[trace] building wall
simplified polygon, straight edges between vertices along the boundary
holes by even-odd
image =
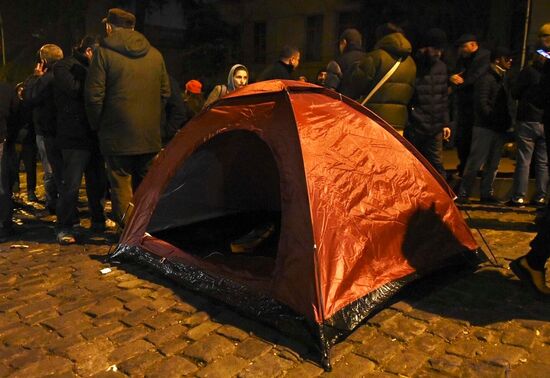
[[[227,23],[234,25],[241,25],[242,64],[248,65],[252,79],[269,63],[276,60],[281,49],[285,44],[296,46],[302,51],[302,60],[296,75],[305,75],[310,81],[314,81],[317,71],[335,56],[339,28],[340,13],[359,11],[360,1],[330,0],[304,0],[300,1],[288,0],[271,1],[267,0],[252,1],[248,0],[234,1],[226,0],[218,2],[217,6],[222,17]],[[304,49],[306,44],[306,28],[307,16],[323,15],[321,43],[320,59],[312,61],[305,59]],[[266,29],[265,62],[256,62],[254,58],[254,24],[265,22]]]

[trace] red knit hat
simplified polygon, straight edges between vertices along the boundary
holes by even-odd
[[[202,84],[197,80],[191,80],[186,83],[185,87],[188,92],[195,94],[200,94],[202,90]]]

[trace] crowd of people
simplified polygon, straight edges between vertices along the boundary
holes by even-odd
[[[19,187],[19,166],[22,161],[26,172],[27,201],[36,201],[36,163],[39,156],[43,170],[46,208],[57,217],[55,232],[60,245],[78,242],[74,227],[80,222],[77,206],[80,186],[84,175],[92,232],[103,232],[114,223],[122,227],[131,208],[132,196],[156,155],[191,118],[216,100],[249,84],[249,70],[242,64],[235,64],[229,70],[226,83],[216,85],[205,100],[201,83],[197,80],[189,80],[183,88],[167,72],[162,55],[142,34],[134,30],[135,15],[114,7],[103,20],[107,37],[85,36],[67,57],[56,44],[46,44],[39,49],[34,73],[14,88],[6,83],[0,83],[0,236],[3,240],[13,234],[13,207],[12,190]],[[446,57],[447,36],[441,29],[430,29],[421,37],[414,50],[404,31],[395,24],[387,23],[377,28],[374,48],[368,52],[363,49],[363,37],[357,29],[346,29],[339,38],[339,55],[317,74],[314,82],[356,100],[379,115],[415,146],[438,173],[447,176],[442,161],[443,144],[452,137],[456,145],[459,159],[458,175],[462,177],[458,191],[458,204],[469,204],[472,187],[479,170],[483,168],[481,183],[481,202],[495,204],[501,202],[493,194],[493,185],[505,143],[515,125],[517,153],[511,206],[523,206],[527,201],[527,184],[532,159],[535,167],[536,194],[530,201],[539,206],[545,205],[548,185],[548,160],[544,127],[545,120],[550,118],[548,90],[544,91],[544,82],[550,79],[550,24],[543,25],[539,31],[536,50],[514,81],[508,73],[512,66],[512,51],[502,46],[490,51],[480,46],[474,34],[463,34],[455,43],[458,55],[457,64],[450,65]],[[544,263],[549,252],[548,236],[542,230],[532,246],[540,252],[536,258],[527,256],[513,263],[514,272],[535,285],[539,292],[550,292],[544,282]],[[259,81],[275,79],[294,79],[308,81],[304,76],[294,77],[300,61],[300,49],[285,45],[276,61],[266,67],[255,79]],[[103,202],[108,195],[112,203],[111,220],[106,218]]]

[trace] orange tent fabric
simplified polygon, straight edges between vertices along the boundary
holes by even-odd
[[[159,155],[134,197],[135,207],[121,238],[118,250],[134,248],[165,261],[194,267],[211,275],[243,284],[284,304],[316,324],[328,324],[346,311],[353,311],[366,298],[377,306],[410,279],[450,264],[457,259],[474,259],[482,256],[470,231],[453,202],[453,193],[444,181],[420,154],[385,122],[369,110],[335,92],[310,84],[292,81],[269,81],[250,85],[219,100],[188,123]],[[213,150],[195,158],[202,148],[224,136],[234,135],[237,142],[242,134],[257,139],[267,146],[276,166],[279,182],[281,225],[274,267],[267,276],[227,264],[204,260],[152,234],[152,223],[159,229],[169,227],[170,222],[190,222],[194,219],[204,219],[224,211],[222,201],[244,202],[222,196],[219,187],[238,172],[231,171],[232,158],[251,162],[258,173],[265,171],[263,164],[246,148],[248,141],[226,159]],[[167,190],[189,190],[188,195],[180,197],[185,204],[170,202]],[[184,184],[196,179],[203,184],[197,190],[205,195],[195,194]],[[192,162],[198,167],[187,176],[181,171]],[[367,314],[355,314],[355,321],[347,321],[350,329]],[[256,203],[269,206],[269,200],[260,197]],[[215,159],[215,164],[201,163],[201,159]],[[196,178],[203,172],[209,179]]]

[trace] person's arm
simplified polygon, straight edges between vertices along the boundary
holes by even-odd
[[[374,81],[376,74],[377,67],[380,63],[380,59],[375,59],[374,55],[368,55],[360,61],[354,64],[354,65],[350,70],[351,74],[344,76],[342,86],[348,88],[348,93],[344,94],[356,100],[363,96],[366,96],[369,92],[376,84]]]
[[[210,93],[206,100],[204,104],[203,109],[207,107],[212,103],[221,97],[222,87],[221,85],[216,85]]]
[[[100,120],[103,109],[105,95],[106,73],[104,65],[105,65],[105,58],[103,55],[101,48],[96,50],[88,71],[88,74],[85,83],[85,88],[84,92],[85,98],[85,105],[89,123],[92,130],[98,130],[100,125]]]
[[[482,49],[474,59],[469,69],[466,73],[462,87],[473,86],[478,80],[478,79],[488,71],[490,66],[490,55],[488,51]]]

